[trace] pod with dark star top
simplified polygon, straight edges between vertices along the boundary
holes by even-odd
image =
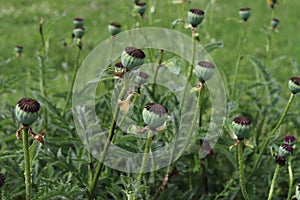
[[[166,122],[168,115],[168,111],[166,107],[156,103],[149,103],[145,105],[145,106],[142,113],[143,119],[145,123],[150,129],[154,130],[160,127]]]
[[[110,36],[114,36],[121,32],[121,25],[117,23],[110,23],[108,26],[108,32],[112,35]]]
[[[204,61],[200,61],[202,62],[198,62],[196,66],[195,64],[195,68],[194,70],[195,74],[200,81],[203,82],[207,81],[207,80],[211,79],[215,71],[215,65],[213,63]]]
[[[290,91],[294,94],[298,93],[299,91],[300,93],[300,77],[293,77],[289,80],[288,85],[288,87]]]
[[[251,9],[249,8],[241,8],[239,11],[240,18],[244,21],[246,22],[246,20],[247,22],[251,14]]]
[[[187,14],[187,20],[190,25],[195,28],[202,23],[203,19],[204,19],[205,13],[203,10],[199,9],[190,9]]]
[[[32,124],[38,117],[38,113],[40,109],[40,105],[39,102],[33,99],[29,98],[24,98],[20,100],[19,100],[15,108],[15,114],[17,118],[24,126],[28,126]]]
[[[237,117],[233,119],[232,124],[233,129],[235,134],[239,140],[241,140],[248,139],[251,131],[251,127],[252,123],[250,119],[246,117]]]
[[[133,47],[126,47],[123,51],[121,55],[121,60],[122,64],[126,69],[128,71],[138,69],[144,62],[145,56],[144,52],[140,49]]]

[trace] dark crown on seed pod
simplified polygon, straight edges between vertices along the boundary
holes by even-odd
[[[19,100],[15,108],[15,114],[18,120],[24,125],[30,125],[37,119],[39,110],[40,110],[40,106],[39,102],[33,99],[29,98],[24,98],[20,100]]]
[[[168,110],[166,107],[156,103],[149,103],[147,104],[146,104],[143,110],[143,119],[145,123],[146,124],[147,124],[149,128],[154,130],[160,127],[166,122],[168,115],[167,116]]]
[[[233,119],[232,124],[233,129],[235,134],[239,140],[248,139],[250,134],[252,122],[251,121],[249,118],[245,117],[241,116],[243,117],[237,117]]]
[[[288,83],[288,87],[293,94],[295,94],[299,92],[300,92],[300,77],[292,77],[289,81]]]
[[[194,9],[190,9],[187,14],[187,20],[190,25],[195,28],[196,27],[201,24],[204,18],[205,12],[203,10],[199,9],[192,8]]]
[[[245,21],[247,21],[249,18],[251,14],[251,8],[241,8],[239,11],[240,18]]]
[[[123,65],[126,69],[127,71],[136,69],[140,67],[144,62],[145,55],[143,51],[140,49],[133,47],[126,47],[123,51],[121,55],[121,61]]]

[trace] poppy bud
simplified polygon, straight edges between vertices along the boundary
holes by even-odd
[[[295,94],[299,92],[300,92],[300,77],[292,77],[289,81],[288,83],[288,87],[293,94]]]
[[[145,2],[136,2],[135,4],[135,8],[136,12],[140,14],[142,16],[143,16],[147,8],[147,6]]]
[[[84,23],[84,19],[82,18],[75,18],[73,19],[73,23],[75,27],[75,28],[82,27],[83,27]]]
[[[247,21],[249,18],[251,14],[251,9],[249,8],[241,8],[239,11],[240,18],[245,21]]]
[[[111,35],[114,36],[119,33],[121,32],[121,25],[116,23],[110,23],[108,26],[108,30]]]

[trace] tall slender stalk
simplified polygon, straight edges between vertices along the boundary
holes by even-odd
[[[89,189],[88,187],[89,193],[89,199],[91,200],[93,199],[93,195],[96,184],[100,176],[100,174],[103,168],[103,163],[105,159],[108,152],[109,147],[113,137],[114,137],[116,125],[116,121],[117,122],[120,110],[118,106],[116,104],[114,111],[108,136],[105,143],[104,148],[101,155],[100,159],[98,163],[94,174],[92,179],[89,180]],[[128,71],[125,75],[124,84],[122,89],[119,95],[117,100],[122,100],[125,95],[127,89],[129,85],[129,74]]]
[[[153,80],[152,88],[152,92],[153,94],[151,95],[155,96],[155,92],[157,84],[156,86],[156,82],[159,69],[161,66],[162,61],[164,52],[163,48],[162,50],[161,48],[160,53],[158,59],[157,65],[155,69]]]
[[[291,198],[291,196],[293,188],[293,175],[292,166],[291,162],[292,158],[290,155],[288,158],[288,164],[289,180],[289,188],[288,193],[287,200],[290,200]]]
[[[253,169],[250,175],[251,178],[257,168],[260,161],[264,152],[272,137],[274,137],[275,132],[276,132],[282,123],[289,109],[294,98],[295,94],[291,93],[290,97],[286,106],[281,116],[276,125],[270,133],[271,134],[267,134],[267,136],[265,138],[261,148],[260,147],[260,152],[258,157],[256,161],[255,162]]]
[[[237,151],[238,157],[238,161],[239,175],[240,185],[242,193],[243,196],[245,200],[249,200],[249,198],[248,194],[246,190],[245,183],[244,175],[243,158],[242,153],[243,155],[243,143],[242,141],[238,141],[238,147]]]
[[[30,165],[29,151],[28,136],[28,130],[25,126],[22,130],[23,149],[24,153],[24,170],[25,168],[24,174],[25,178],[26,194],[26,200],[30,200],[31,196],[30,197],[31,191],[31,182]]]
[[[242,58],[242,57],[241,53],[244,45],[244,40],[246,39],[247,33],[247,29],[248,25],[245,21],[244,23],[243,34],[241,35],[238,45],[238,50],[237,57],[236,61],[235,70],[233,81],[232,100],[235,96],[236,96],[235,91],[237,79],[240,63],[240,62]]]
[[[273,177],[270,188],[268,198],[268,200],[271,200],[272,198],[273,193],[274,189],[278,174],[279,174],[280,167],[281,166],[277,164],[276,167]]]
[[[72,95],[73,89],[75,82],[76,76],[80,65],[79,61],[81,49],[78,45],[76,53],[76,57],[74,69],[72,77],[71,84],[70,88],[68,92],[65,104],[63,111],[63,115],[65,114],[67,107],[69,103],[70,99]]]

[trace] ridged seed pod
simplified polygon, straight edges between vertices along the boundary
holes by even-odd
[[[135,8],[136,12],[140,14],[142,16],[143,16],[147,8],[147,4],[144,2],[136,2],[135,4]]]
[[[195,28],[196,27],[201,24],[204,18],[205,12],[203,10],[199,9],[190,9],[187,14],[187,20],[190,25],[191,23],[191,26]]]
[[[121,25],[117,23],[110,23],[108,26],[108,30],[111,35],[114,36],[121,32]]]
[[[121,55],[121,61],[123,65],[126,69],[128,71],[138,69],[144,62],[145,55],[143,51],[140,49],[133,47],[126,47],[123,51]]]
[[[249,18],[251,14],[251,9],[249,8],[241,8],[239,11],[240,18],[245,21],[247,21]]]
[[[204,83],[206,81],[210,79],[213,75],[215,71],[215,65],[212,63],[204,61],[200,61],[202,62],[198,62],[196,66],[195,64],[195,68],[194,70],[197,77],[200,81]]]
[[[40,105],[39,102],[33,99],[29,98],[24,98],[20,100],[19,100],[15,108],[15,114],[17,118],[24,126],[28,126],[32,124],[38,117],[38,113],[40,109]]]
[[[167,108],[159,104],[155,103],[149,103],[145,105],[145,106],[142,113],[143,119],[145,123],[150,129],[154,130],[162,126],[166,121],[168,116],[167,113],[168,112]]]
[[[295,94],[299,92],[300,92],[300,77],[292,77],[289,81],[288,83],[288,87],[293,94]]]
[[[296,141],[296,137],[292,135],[287,135],[286,137],[285,135],[283,142],[285,143],[283,144],[288,144],[292,146],[294,145]]]
[[[77,27],[73,29],[73,33],[76,38],[82,38],[84,36],[85,32],[85,31],[84,27]]]
[[[248,139],[251,131],[251,125],[252,123],[250,119],[246,117],[237,117],[233,119],[232,124],[233,129],[236,136],[237,136],[238,140],[241,140]]]
[[[274,30],[278,25],[279,23],[279,20],[275,18],[274,17],[271,21],[271,25]]]
[[[75,28],[79,27],[83,27],[84,25],[84,19],[82,18],[74,18],[73,21],[74,27],[77,27]]]
[[[294,150],[292,146],[288,144],[281,144],[279,148],[279,150],[278,154],[281,158],[282,157],[286,158],[292,154]]]

